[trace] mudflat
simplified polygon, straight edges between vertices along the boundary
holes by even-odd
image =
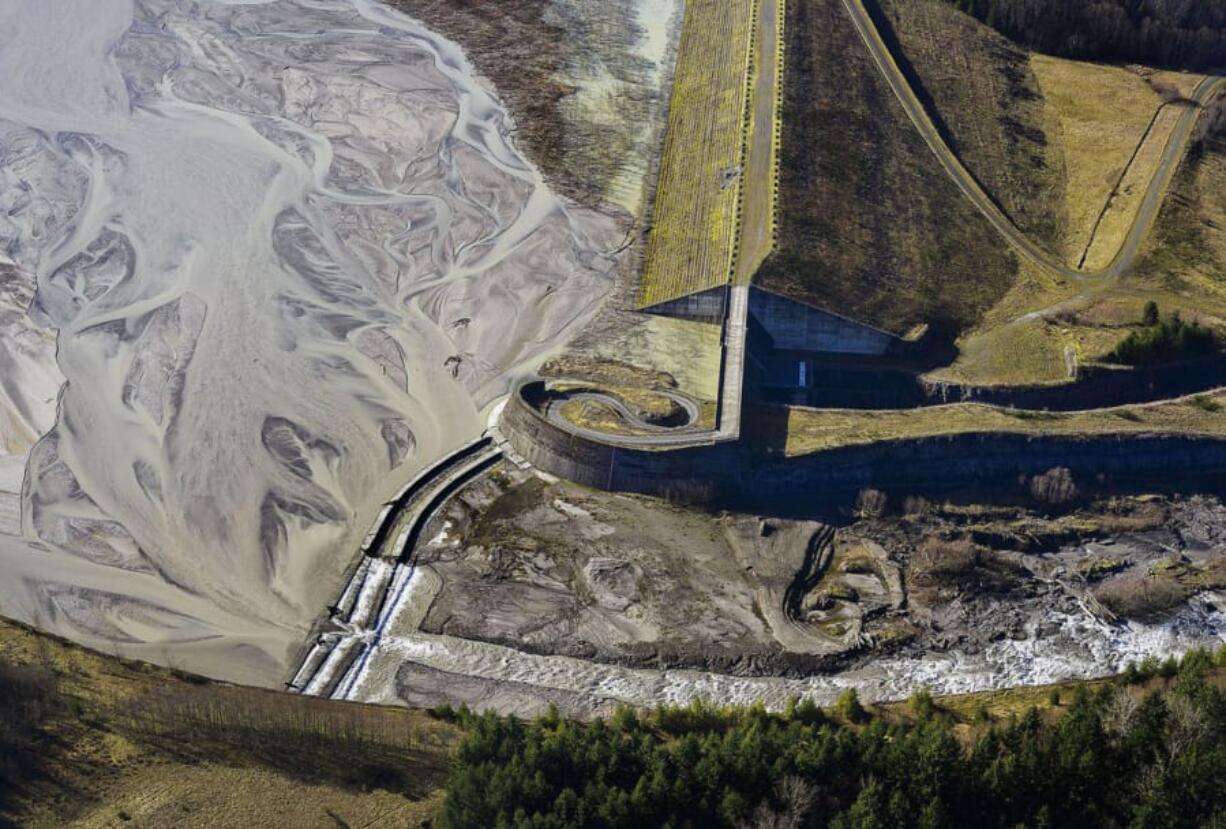
[[[455,45],[375,2],[194,3],[79,0],[49,15],[15,4],[0,8],[0,273],[0,566],[0,612],[98,647],[176,664],[210,675],[263,683],[277,682],[311,621],[335,590],[381,502],[419,468],[482,430],[481,410],[520,371],[568,337],[596,308],[611,284],[621,220],[559,200],[509,138],[509,116]]]

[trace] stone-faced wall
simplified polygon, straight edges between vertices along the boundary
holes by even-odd
[[[728,301],[728,288],[723,286],[695,293],[654,305],[644,309],[645,313],[717,324],[723,321]]]

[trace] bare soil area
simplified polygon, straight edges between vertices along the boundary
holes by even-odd
[[[1104,625],[1159,624],[1205,592],[1226,589],[1226,508],[1216,498],[1129,497],[1058,510],[1023,505],[999,507],[934,504],[915,498],[891,506],[887,498],[866,508],[874,516],[818,522],[719,514],[647,498],[601,493],[517,473],[502,472],[477,483],[453,503],[420,561],[439,573],[444,585],[423,623],[421,631],[502,645],[531,653],[559,655],[635,667],[700,669],[741,676],[801,676],[867,666],[884,655],[977,654],[999,641],[1069,637],[1060,620],[1087,610]]]

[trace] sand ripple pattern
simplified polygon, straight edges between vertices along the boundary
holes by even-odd
[[[610,284],[621,232],[614,219],[560,202],[509,140],[510,121],[456,46],[370,0],[205,1],[174,0],[59,0],[53,8],[0,0],[0,292],[0,610],[81,640],[239,680],[276,681],[309,622],[337,588],[341,572],[383,499],[429,461],[481,432],[480,407],[503,391],[529,360],[560,343],[591,314]]]

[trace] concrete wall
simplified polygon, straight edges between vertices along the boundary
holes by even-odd
[[[504,411],[500,427],[512,448],[533,466],[556,476],[598,489],[670,496],[729,494],[729,488],[735,489],[735,484],[727,475],[727,469],[736,467],[739,459],[738,444],[732,442],[683,449],[655,451],[611,446],[568,433],[548,421],[518,394],[514,392]]]
[[[1152,435],[1077,437],[1042,437],[989,433],[891,441],[789,457],[738,441],[667,452],[615,447],[569,434],[548,422],[516,393],[504,412],[502,429],[516,451],[541,470],[598,489],[714,501],[746,508],[793,510],[810,500],[847,495],[869,486],[900,492],[975,486],[1016,488],[1018,475],[1040,473],[1057,466],[1069,467],[1080,481],[1176,487],[1195,477],[1226,472],[1226,439]]]
[[[846,354],[883,355],[897,339],[890,334],[768,291],[752,287],[750,299],[750,313],[770,337],[776,350],[842,353]]]
[[[1226,441],[1210,438],[1151,435],[1079,437],[1048,437],[987,433],[880,442],[872,445],[841,448],[793,458],[749,459],[740,481],[746,493],[773,491],[779,495],[809,492],[851,492],[870,486],[893,490],[1015,486],[1018,476],[1038,474],[1058,466],[1068,467],[1084,484],[1097,481],[1174,487],[1196,476],[1218,473],[1226,469]]]
[[[722,322],[728,295],[728,287],[719,287],[675,299],[643,309],[645,313],[715,323]]]

